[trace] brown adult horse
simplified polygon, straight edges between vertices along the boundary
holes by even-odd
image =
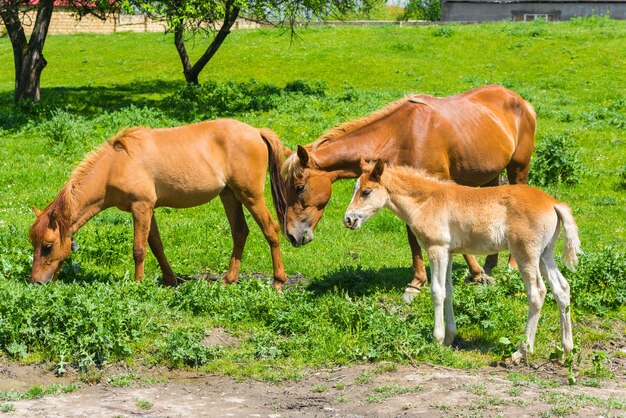
[[[263,194],[268,163],[274,204],[279,220],[283,221],[285,202],[281,187],[280,168],[284,158],[282,145],[275,133],[268,129],[258,129],[236,120],[223,119],[167,129],[131,128],[111,139],[86,158],[75,170],[57,196],[42,212],[34,208],[37,218],[30,231],[30,238],[34,248],[34,256],[30,282],[45,283],[53,279],[73,247],[72,237],[92,216],[112,206],[132,213],[134,228],[133,254],[135,266],[135,280],[142,280],[144,275],[144,262],[147,241],[162,270],[164,285],[176,285],[177,279],[165,256],[153,209],[162,206],[184,208],[204,204],[219,195],[226,212],[233,239],[233,251],[224,282],[231,283],[237,280],[240,262],[248,231],[242,204],[248,209],[259,226],[270,246],[274,271],[273,286],[280,290],[286,278],[279,246],[279,228],[267,209]]]
[[[536,118],[533,108],[517,94],[500,86],[488,85],[460,94],[443,98],[421,95],[408,96],[368,116],[339,126],[327,132],[314,142],[298,149],[283,165],[283,175],[286,179],[287,208],[284,227],[285,235],[294,247],[303,245],[313,240],[313,232],[331,196],[331,184],[338,179],[359,177],[361,171],[359,163],[361,157],[370,160],[382,159],[386,163],[420,168],[442,179],[451,179],[460,184],[472,186],[497,185],[500,173],[506,168],[510,184],[526,182],[534,141]],[[426,273],[419,245],[407,226],[415,273],[413,280],[402,297],[409,301],[426,280]],[[472,278],[479,279],[489,274],[497,262],[497,254],[487,257],[484,272],[471,256],[466,256]]]

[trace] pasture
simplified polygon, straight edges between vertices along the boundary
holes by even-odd
[[[614,380],[624,385],[626,362],[626,84],[626,23],[595,17],[554,24],[542,22],[412,27],[316,27],[303,30],[293,42],[277,30],[234,31],[201,76],[202,87],[185,87],[171,35],[152,34],[49,36],[44,53],[49,63],[42,76],[41,104],[16,107],[12,106],[13,68],[9,39],[0,37],[0,359],[11,364],[40,364],[60,375],[77,370],[85,380],[101,380],[107,367],[119,363],[131,368],[164,366],[274,381],[302,378],[312,369],[368,363],[409,365],[425,362],[442,367],[474,369],[504,361],[517,348],[528,309],[520,275],[508,269],[501,255],[494,286],[465,285],[466,266],[458,256],[454,265],[457,342],[451,349],[432,342],[432,304],[428,288],[407,305],[399,299],[411,278],[410,255],[403,224],[388,212],[381,212],[357,233],[344,228],[342,221],[355,181],[339,181],[333,185],[333,195],[311,244],[296,249],[280,237],[288,284],[282,296],[271,287],[272,263],[264,237],[246,211],[250,233],[243,257],[240,283],[225,288],[213,280],[225,274],[232,247],[229,226],[218,199],[190,210],[156,209],[165,251],[178,277],[201,277],[209,280],[190,280],[176,288],[162,288],[159,265],[149,252],[144,283],[133,282],[132,216],[111,208],[87,223],[75,236],[79,248],[66,262],[57,282],[46,286],[27,285],[32,254],[27,232],[35,218],[30,206],[44,207],[54,197],[83,156],[124,127],[139,125],[163,128],[218,117],[233,117],[251,125],[272,128],[289,148],[309,143],[334,125],[365,115],[408,93],[449,95],[494,82],[514,90],[535,106],[538,115],[537,146],[530,178],[544,190],[572,206],[585,253],[576,272],[563,271],[571,286],[574,354],[554,369],[554,381],[600,387]],[[531,366],[559,357],[559,313],[550,294],[542,311]],[[514,371],[532,375],[535,368],[524,365]],[[606,408],[624,413],[623,400]],[[266,199],[274,216],[270,193],[266,185]],[[226,335],[219,344],[211,335]]]

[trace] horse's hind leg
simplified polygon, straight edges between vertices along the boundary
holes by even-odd
[[[272,217],[267,207],[262,193],[253,193],[244,191],[238,194],[242,202],[250,212],[254,219],[261,229],[270,247],[273,265],[274,277],[273,286],[280,292],[287,279],[284,269],[280,247],[279,227],[277,223]]]
[[[163,285],[168,286],[176,286],[177,282],[177,279],[165,255],[154,212],[153,214],[151,220],[150,228],[148,238],[148,243],[152,252],[157,260],[162,272]]]
[[[227,218],[230,226],[233,243],[233,249],[227,272],[225,276],[224,284],[229,284],[234,282],[238,279],[238,275],[242,256],[245,244],[249,231],[242,208],[242,203],[236,198],[231,190],[227,188],[220,193],[220,198],[224,207]]]
[[[525,331],[526,340],[517,352],[513,354],[512,358],[514,362],[518,362],[529,353],[532,353],[534,349],[534,342],[541,309],[546,295],[546,288],[541,277],[539,266],[539,261],[534,257],[523,257],[518,257],[520,273],[524,281],[527,297],[529,307],[529,311]]]
[[[554,256],[554,245],[556,240],[556,236],[554,240],[544,251],[541,257],[541,261],[540,266],[542,275],[547,279],[550,286],[555,300],[558,306],[560,312],[561,334],[561,341],[563,349],[565,353],[570,353],[573,348],[573,343],[572,328],[570,310],[570,287],[566,280],[558,269]]]

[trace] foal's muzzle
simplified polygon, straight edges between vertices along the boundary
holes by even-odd
[[[344,215],[344,224],[347,228],[355,230],[360,228],[362,223],[362,217],[359,215],[352,212],[349,213],[346,213],[345,217]]]

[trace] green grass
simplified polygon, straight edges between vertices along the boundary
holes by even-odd
[[[432,307],[428,290],[408,306],[399,301],[402,290],[411,277],[410,256],[403,225],[390,213],[380,213],[360,232],[351,232],[340,225],[354,182],[338,181],[313,243],[296,249],[283,240],[281,248],[289,277],[306,279],[279,296],[257,275],[271,277],[271,260],[266,242],[248,215],[251,232],[244,254],[241,284],[225,288],[216,283],[190,281],[174,290],[159,287],[160,271],[153,257],[147,256],[145,283],[132,282],[132,228],[130,215],[111,209],[97,216],[75,235],[80,247],[66,262],[58,282],[44,287],[27,286],[32,251],[26,235],[34,218],[30,206],[44,207],[56,194],[82,156],[126,125],[171,126],[211,117],[231,116],[251,124],[274,128],[288,147],[311,142],[331,126],[367,114],[412,91],[446,96],[487,83],[499,83],[520,93],[538,109],[538,144],[560,137],[576,154],[578,183],[544,186],[573,207],[585,253],[577,273],[566,273],[572,287],[574,334],[578,345],[587,352],[597,343],[622,338],[626,315],[626,229],[624,175],[626,144],[623,133],[626,126],[625,23],[598,18],[562,23],[454,25],[443,35],[438,27],[315,27],[302,31],[294,44],[276,30],[234,31],[202,75],[203,90],[185,89],[171,35],[137,34],[49,36],[44,53],[50,65],[43,71],[41,104],[16,108],[12,104],[13,71],[9,39],[0,37],[0,282],[0,355],[17,362],[53,361],[61,374],[67,364],[85,371],[119,360],[132,364],[159,364],[271,380],[299,378],[304,368],[360,362],[408,363],[421,360],[456,367],[478,367],[500,359],[498,344],[504,336],[514,342],[523,332],[527,307],[521,279],[501,262],[494,287],[475,287],[462,282],[466,270],[459,257],[455,266],[455,304],[461,348],[440,347],[432,342]],[[161,233],[169,259],[178,275],[192,276],[204,271],[224,273],[232,247],[228,225],[219,201],[187,210],[157,209]],[[547,359],[559,338],[558,311],[549,296],[538,329],[535,359]],[[207,344],[207,337],[215,327],[225,328],[240,344],[225,346]],[[125,385],[132,380],[120,377],[108,384]],[[584,354],[590,371],[594,354]],[[199,39],[192,55],[202,52]]]

